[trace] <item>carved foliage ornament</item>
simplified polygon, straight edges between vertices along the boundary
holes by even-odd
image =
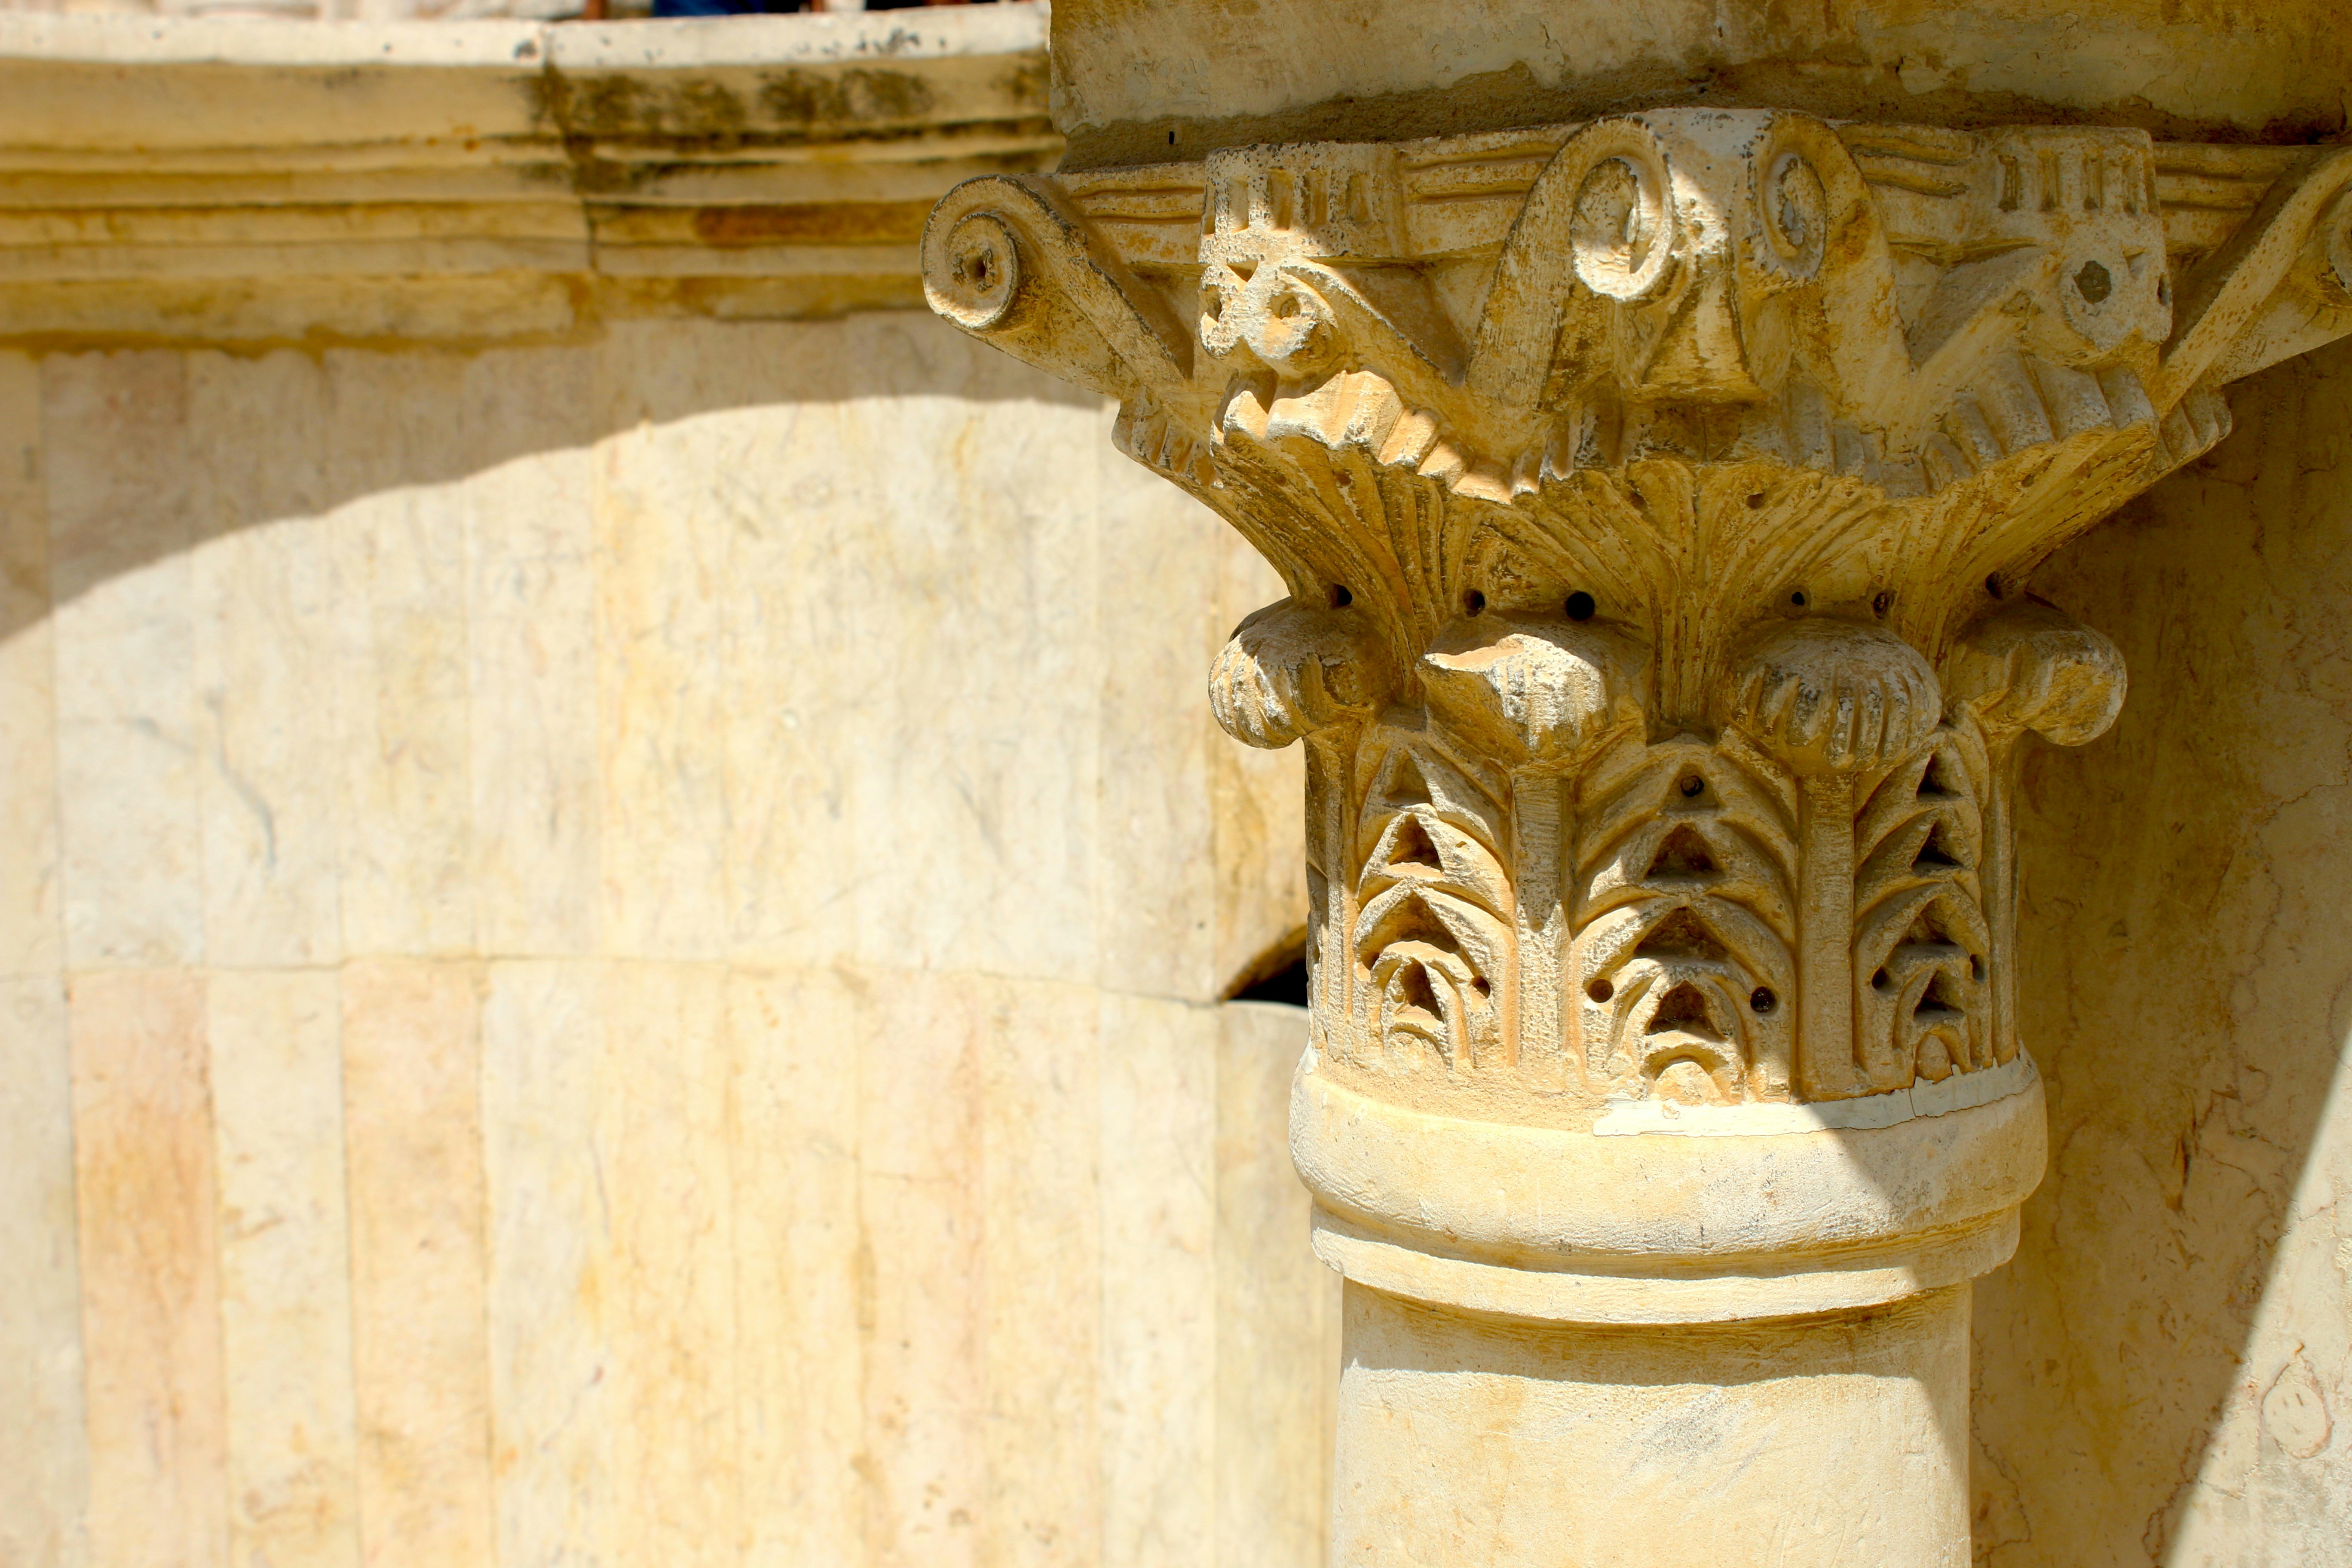
[[[1412,142],[1237,148],[1193,164],[971,181],[940,204],[923,242],[930,302],[967,331],[1120,400],[1119,444],[1233,521],[1284,574],[1290,596],[1246,619],[1215,665],[1211,695],[1223,725],[1253,745],[1309,744],[1317,1044],[1322,1067],[1391,1100],[1570,1125],[1612,1098],[1719,1101],[1847,1099],[1993,1068],[2014,1058],[2009,759],[2025,731],[2079,744],[2113,721],[2125,684],[2114,645],[2014,586],[2063,541],[2227,433],[2221,384],[2352,329],[2352,153],[2162,145],[2132,130],[1837,126],[1792,113],[1671,110],[1564,127]]]

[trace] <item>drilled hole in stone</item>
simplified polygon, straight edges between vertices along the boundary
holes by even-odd
[[[1994,599],[2001,599],[2004,595],[2004,590],[1997,574],[1988,575],[1984,584],[1986,593]]]
[[[2103,302],[2112,293],[2113,282],[2110,273],[2099,261],[2086,261],[2074,276],[2074,286],[2083,299],[2094,305]]]
[[[1789,602],[1791,607],[1801,609],[1805,608],[1809,604],[1809,595],[1803,588],[1792,590],[1790,595]]]
[[[1887,989],[1891,982],[1887,971],[1881,967],[1873,973],[1871,983],[1874,989],[1882,992]]]
[[[1678,783],[1679,793],[1685,798],[1695,798],[1705,790],[1705,781],[1698,774],[1685,775]]]
[[[1984,976],[1984,961],[1980,955],[1971,953],[1969,957],[1970,976],[1973,981],[1981,982]]]
[[[1893,597],[1890,592],[1882,591],[1874,597],[1872,605],[1874,613],[1878,618],[1885,618],[1890,612]]]
[[[1759,1015],[1768,1015],[1773,1012],[1777,1005],[1777,995],[1769,987],[1759,987],[1750,994],[1749,1004],[1752,1010]]]
[[[1472,978],[1471,988],[1482,995],[1491,994],[1491,982],[1487,977],[1482,975]]]
[[[1564,604],[1565,614],[1572,621],[1582,622],[1590,619],[1597,611],[1596,602],[1591,594],[1579,591],[1569,595]]]
[[[1746,499],[1746,505],[1750,510],[1761,510],[1767,503],[1768,496],[1762,491],[1749,493]]]
[[[1480,590],[1473,589],[1464,594],[1463,602],[1465,612],[1472,617],[1484,614],[1486,606],[1486,595]]]
[[[1348,607],[1352,602],[1352,594],[1345,584],[1333,584],[1330,590],[1328,603],[1333,609]]]
[[[2157,294],[2159,304],[2166,307],[2170,307],[2172,293],[2168,277],[2159,277],[2157,287]]]
[[[1611,982],[1603,977],[1591,982],[1586,988],[1588,996],[1596,1004],[1607,1003],[1613,994],[1613,987]]]

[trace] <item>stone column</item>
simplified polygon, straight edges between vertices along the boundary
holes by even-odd
[[[932,305],[964,330],[1120,401],[1119,445],[1231,521],[1284,574],[1290,595],[1241,624],[1210,679],[1217,716],[1244,742],[1307,745],[1313,1027],[1293,1096],[1292,1152],[1317,1201],[1316,1249],[1349,1279],[1332,1561],[1351,1565],[1792,1564],[1886,1568],[1967,1563],[1968,1282],[2005,1260],[2045,1157],[2042,1089],[2019,1037],[2010,789],[2026,734],[2074,745],[2107,727],[2126,689],[2114,644],[2019,586],[2054,547],[2227,432],[2226,382],[2352,329],[2352,153],[2162,144],[2132,129],[1837,124],[1793,111],[1668,108],[1570,125],[1404,142],[1225,147],[1193,162],[967,183],[934,212],[923,253]]]

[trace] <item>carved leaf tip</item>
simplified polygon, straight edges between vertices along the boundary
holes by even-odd
[[[2114,641],[2046,602],[2029,598],[2011,601],[1979,619],[1965,631],[1947,663],[1946,682],[1953,702],[1972,711],[1990,732],[2015,734],[2029,729],[2061,745],[2082,745],[2107,731],[2119,713],[2128,689],[2124,658]]]
[[[1394,686],[1385,650],[1361,611],[1307,606],[1287,598],[1246,616],[1215,661],[1209,683],[1213,711],[1225,732],[1246,744],[1273,750],[1339,723],[1369,718],[1386,704]]]
[[[1497,613],[1458,619],[1445,627],[1420,660],[1420,681],[1432,709],[1444,722],[1486,751],[1516,764],[1568,761],[1641,713],[1645,658],[1623,633],[1598,624]]]
[[[1879,626],[1815,617],[1755,635],[1728,682],[1722,716],[1801,773],[1858,772],[1887,766],[1916,753],[1927,744],[1940,719],[1941,700],[1934,673],[1922,655],[1892,632]]]

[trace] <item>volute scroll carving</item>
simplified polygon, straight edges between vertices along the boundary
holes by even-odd
[[[971,182],[941,204],[924,245],[933,302],[963,330],[1121,400],[1117,443],[1232,521],[1277,568],[1290,596],[1245,621],[1213,668],[1212,703],[1228,731],[1255,746],[1308,742],[1316,1082],[1413,1113],[1580,1132],[1624,1115],[1856,1102],[1855,1117],[1901,1117],[1916,1096],[2011,1093],[2019,1074],[2010,778],[2024,734],[2080,745],[2111,723],[2126,687],[2115,645],[2021,587],[2063,542],[2228,433],[2227,382],[2352,329],[2352,153],[2170,145],[2126,128],[1845,125],[1775,110],[1671,108],[1568,125],[1409,142],[1236,147],[1192,163]]]

